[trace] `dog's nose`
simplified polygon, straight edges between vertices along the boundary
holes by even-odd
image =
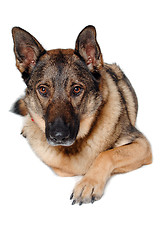
[[[50,138],[54,141],[57,142],[62,142],[66,141],[69,137],[69,132],[68,131],[56,130],[50,134]]]
[[[70,136],[70,132],[68,124],[66,124],[62,118],[57,118],[54,122],[50,123],[49,122],[48,129],[49,137],[52,142],[58,145],[59,144],[65,144],[68,140]]]

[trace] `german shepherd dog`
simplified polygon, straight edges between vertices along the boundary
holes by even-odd
[[[150,144],[144,136],[135,126],[138,107],[137,98],[134,90],[131,84],[125,75],[116,64],[107,64],[103,62],[102,54],[96,39],[96,29],[92,26],[87,26],[80,33],[76,41],[75,50],[71,49],[59,49],[46,51],[38,41],[29,33],[18,27],[14,27],[12,31],[14,43],[14,51],[16,59],[16,66],[22,74],[22,77],[27,86],[25,96],[17,101],[13,107],[13,111],[18,114],[25,116],[25,122],[22,132],[37,155],[60,176],[68,176],[83,175],[82,179],[76,185],[70,198],[73,204],[92,203],[102,197],[106,183],[112,174],[119,173],[125,173],[152,162],[152,156]]]

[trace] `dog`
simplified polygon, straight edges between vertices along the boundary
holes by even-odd
[[[34,151],[44,163],[48,165],[53,169],[55,173],[61,176],[71,176],[80,175],[84,177],[77,183],[71,195],[72,204],[93,203],[102,197],[107,181],[113,174],[129,172],[152,162],[152,154],[150,144],[146,138],[135,126],[138,108],[137,98],[134,89],[129,81],[118,65],[104,63],[100,47],[96,38],[96,30],[94,26],[89,25],[80,32],[76,41],[75,49],[58,49],[47,51],[41,45],[36,38],[26,31],[18,27],[12,29],[16,62],[17,67],[21,73],[27,87],[25,92],[25,96],[16,101],[13,107],[13,111],[18,114],[25,116],[25,121],[22,133],[27,139]]]

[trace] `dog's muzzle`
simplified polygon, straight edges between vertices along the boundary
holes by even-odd
[[[54,120],[55,121],[47,124],[46,125],[46,137],[49,144],[53,146],[60,146],[58,145],[65,146],[71,146],[75,141],[76,137],[78,133],[79,125],[77,121],[73,123],[66,123],[62,118],[58,118]]]

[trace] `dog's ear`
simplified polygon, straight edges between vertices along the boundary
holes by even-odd
[[[22,74],[22,77],[27,78],[35,65],[40,55],[44,54],[45,52],[44,48],[41,45],[31,34],[22,29],[18,27],[14,27],[12,30],[12,34],[14,43],[14,51],[16,59],[16,65]]]
[[[96,39],[96,31],[95,27],[90,25],[90,26],[85,27],[80,33],[76,41],[76,45],[75,52],[81,56],[85,61],[88,66],[91,72],[92,71],[100,69],[103,65],[103,61],[101,51]]]

